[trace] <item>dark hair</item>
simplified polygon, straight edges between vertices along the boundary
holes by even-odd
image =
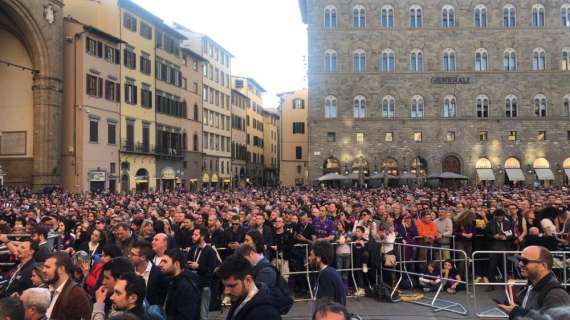
[[[202,227],[197,227],[193,229],[193,233],[197,230],[198,230],[201,237],[205,237],[207,233],[206,228]]]
[[[165,252],[165,256],[166,255],[172,259],[172,263],[178,262],[182,270],[185,267],[187,259],[185,253],[178,249],[170,249]]]
[[[121,275],[117,280],[122,280],[126,281],[126,291],[127,297],[134,294],[137,296],[137,301],[136,305],[140,307],[143,303],[146,293],[146,286],[144,278],[138,275],[133,272],[129,272]]]
[[[44,226],[43,225],[39,225],[35,227],[33,233],[35,235],[40,235],[47,239],[49,230]]]
[[[24,320],[25,310],[23,305],[19,299],[10,297],[7,297],[0,299],[0,318],[5,319],[3,318],[8,318],[11,320]]]
[[[261,234],[258,230],[254,229],[253,230],[249,230],[246,234],[246,235],[250,236],[254,243],[254,248],[253,248],[256,252],[257,253],[263,253],[264,251],[264,242],[262,234]]]
[[[117,312],[112,314],[109,319],[110,320],[140,320],[140,318],[133,313],[126,311],[120,311],[122,312]]]
[[[334,255],[334,251],[333,247],[331,243],[325,240],[319,239],[314,242],[311,249],[314,253],[315,256],[320,257],[323,263],[327,265],[329,265],[333,260]]]
[[[144,255],[146,259],[148,259],[152,256],[153,250],[152,251],[152,246],[148,241],[140,240],[135,242],[132,246],[133,249],[139,249],[139,255]]]
[[[71,259],[68,253],[67,253],[63,251],[59,251],[53,253],[48,256],[46,260],[52,258],[56,259],[56,268],[63,266],[65,271],[68,275],[71,275],[74,270],[75,270]]]
[[[34,252],[34,253],[38,252],[39,248],[39,243],[36,241],[29,241],[30,243],[30,247]]]
[[[116,225],[114,229],[117,230],[115,229],[121,228],[127,231],[130,231],[130,227],[129,224],[125,223],[120,223]]]
[[[364,227],[359,225],[360,226],[356,226],[356,230],[360,230],[363,234],[365,232],[365,228]]]
[[[325,301],[318,302],[312,317],[313,320],[316,320],[318,315],[321,316],[325,316],[329,313],[340,315],[342,316],[344,320],[349,320],[351,316],[345,306],[342,305],[333,301],[331,301],[325,299]]]
[[[251,263],[247,259],[241,255],[237,254],[232,254],[224,260],[219,268],[217,269],[216,274],[220,279],[225,280],[233,276],[234,277],[239,280],[243,280],[251,273],[252,267]]]
[[[245,257],[246,256],[248,256],[254,249],[249,245],[245,244],[241,244],[236,250],[235,253],[236,253]]]
[[[103,254],[104,254],[112,258],[114,258],[122,256],[122,252],[120,248],[115,244],[106,244],[102,249]]]
[[[551,271],[553,264],[553,257],[551,253],[547,248],[540,246],[538,246],[539,250],[539,260],[546,264],[549,271],[550,269]]]
[[[110,271],[113,278],[118,279],[124,274],[134,271],[134,267],[127,257],[120,256],[114,258],[109,262],[103,266],[103,271]]]

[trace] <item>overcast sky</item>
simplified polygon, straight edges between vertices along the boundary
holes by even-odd
[[[268,91],[264,96],[264,108],[276,108],[278,103],[277,93],[300,89],[306,86],[306,61],[307,45],[306,26],[302,23],[297,0],[134,0],[139,4],[167,22],[178,22],[194,31],[206,34],[216,41],[235,56],[232,62],[232,74],[253,78]]]

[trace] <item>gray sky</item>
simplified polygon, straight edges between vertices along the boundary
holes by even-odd
[[[264,108],[276,108],[278,103],[277,93],[300,89],[306,86],[306,62],[307,43],[306,26],[302,23],[297,0],[134,0],[140,5],[167,22],[177,22],[197,32],[206,34],[232,53],[235,57],[232,61],[232,74],[253,78],[267,90],[264,99]]]

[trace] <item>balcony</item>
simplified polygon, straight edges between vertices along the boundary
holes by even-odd
[[[139,143],[141,142],[135,143],[130,141],[124,140],[121,145],[121,150],[122,152],[139,154],[155,154],[155,147],[147,143]]]
[[[156,149],[156,153],[158,157],[162,159],[173,160],[183,160],[185,156],[185,151],[180,149],[172,148],[164,146],[159,145]]]

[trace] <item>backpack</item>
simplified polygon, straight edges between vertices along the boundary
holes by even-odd
[[[399,302],[400,300],[399,292],[396,290],[392,296],[392,289],[387,285],[383,283],[379,283],[372,288],[370,293],[369,293],[371,297],[372,297],[378,301],[383,302]]]
[[[278,302],[280,315],[284,315],[288,313],[292,307],[294,303],[294,299],[286,281],[285,280],[278,269],[274,266],[270,264],[265,264],[254,270],[252,275],[254,279],[260,271],[266,268],[271,268],[275,271],[276,275],[276,283],[274,287],[270,287],[270,296]]]

